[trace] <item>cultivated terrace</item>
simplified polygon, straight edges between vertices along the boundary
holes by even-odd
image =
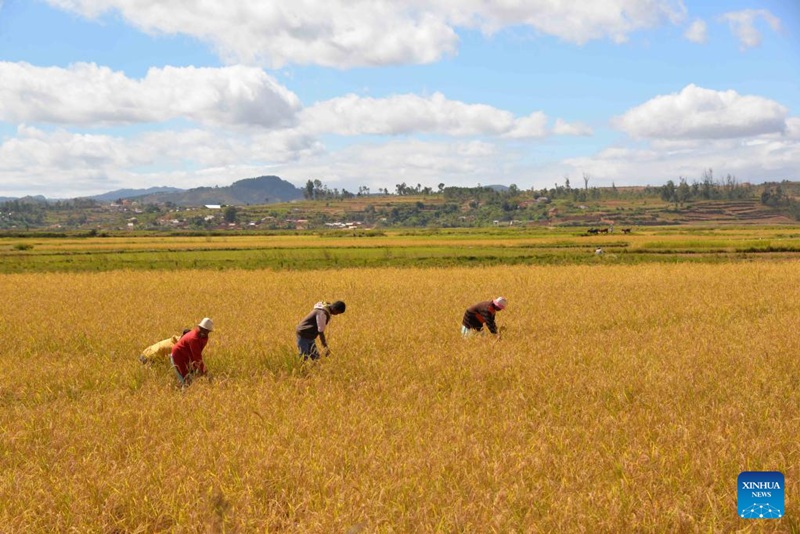
[[[729,178],[720,183],[709,179],[690,184],[681,179],[677,185],[671,181],[661,187],[570,187],[569,182],[549,189],[523,190],[516,187],[442,187],[438,190],[403,188],[392,194],[385,190],[378,194],[368,194],[365,189],[357,195],[328,195],[324,198],[258,205],[232,205],[187,207],[138,201],[134,198],[105,203],[89,199],[50,201],[32,198],[17,199],[0,203],[0,232],[17,236],[74,233],[92,236],[125,233],[194,233],[292,231],[377,231],[390,228],[458,228],[504,226],[552,226],[589,228],[697,224],[790,224],[800,220],[800,182],[763,183],[759,185],[741,184]]]

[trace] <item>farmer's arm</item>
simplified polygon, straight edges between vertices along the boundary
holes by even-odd
[[[323,312],[319,312],[317,315],[317,328],[319,335],[320,340],[323,347],[327,348],[327,341],[324,333],[327,325],[327,315]]]
[[[497,329],[495,321],[495,316],[487,310],[481,312],[482,316],[484,317],[486,326],[492,334],[497,334]]]
[[[191,357],[193,364],[193,371],[200,375],[206,374],[206,369],[203,358],[202,353],[205,343],[200,338],[196,338],[190,341],[189,345],[191,352]]]
[[[202,375],[206,375],[207,371],[204,361],[201,354],[199,359],[196,364],[196,368],[197,374]]]

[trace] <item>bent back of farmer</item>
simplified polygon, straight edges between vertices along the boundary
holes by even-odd
[[[506,307],[507,301],[503,296],[492,300],[483,301],[467,308],[463,316],[461,329],[462,335],[467,336],[473,332],[481,332],[485,324],[490,333],[497,334],[497,327],[495,321],[496,312],[502,310]]]
[[[202,375],[206,374],[206,367],[204,363],[202,353],[208,342],[208,335],[213,329],[213,324],[212,320],[208,318],[204,318],[195,328],[180,338],[176,344],[172,347],[171,358],[172,364],[179,381],[182,386],[190,384],[194,375]]]
[[[296,328],[297,344],[301,356],[305,359],[318,360],[320,356],[316,343],[316,338],[319,337],[325,352],[326,357],[330,353],[325,335],[326,328],[332,316],[340,314],[345,312],[346,306],[344,302],[338,301],[331,303],[321,301],[315,304],[311,312],[302,319]]]

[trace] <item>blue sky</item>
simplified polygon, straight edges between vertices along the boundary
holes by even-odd
[[[595,0],[591,3],[543,0],[370,0],[298,0],[269,3],[257,0],[193,3],[182,0],[0,0],[0,196],[44,195],[54,199],[86,196],[123,188],[212,186],[272,173],[299,185],[316,178],[330,187],[358,191],[360,186],[394,191],[397,184],[445,185],[515,184],[524,189],[548,187],[565,181],[600,186],[659,185],[670,179],[698,180],[709,167],[719,179],[730,173],[740,181],[800,180],[800,1]]]

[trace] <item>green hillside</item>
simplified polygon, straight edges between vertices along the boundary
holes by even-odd
[[[545,226],[589,228],[660,226],[666,225],[795,224],[800,218],[800,183],[794,182],[748,185],[699,184],[674,186],[672,182],[660,187],[593,188],[573,189],[567,187],[539,190],[446,187],[437,192],[406,190],[401,194],[343,194],[326,190],[322,198],[273,203],[244,202],[230,191],[264,191],[244,180],[225,189],[230,196],[214,196],[216,207],[203,206],[213,197],[204,196],[192,205],[177,205],[169,200],[144,198],[108,203],[87,199],[53,202],[37,200],[14,200],[0,203],[0,231],[15,233],[70,232],[103,233],[126,232],[229,232],[256,231],[412,228],[465,228],[503,226]]]

